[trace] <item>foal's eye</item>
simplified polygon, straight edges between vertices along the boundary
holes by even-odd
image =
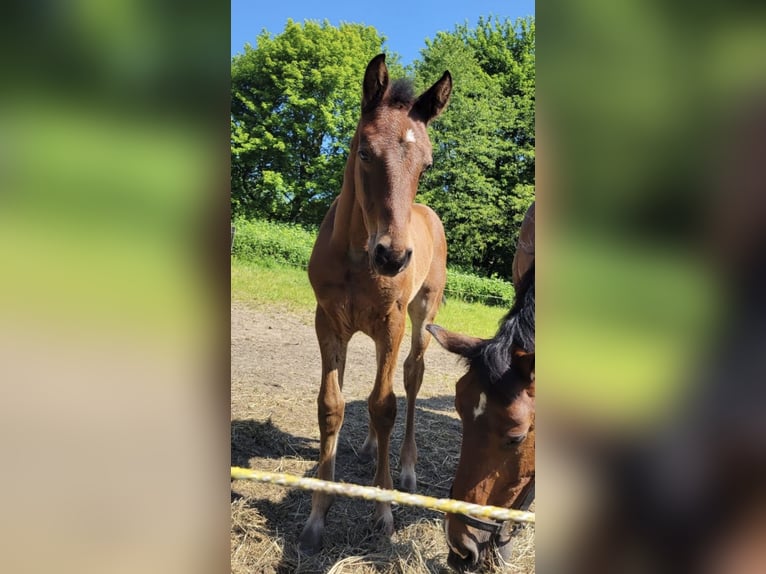
[[[358,152],[359,158],[363,161],[369,161],[371,158],[370,152],[364,149],[359,149]]]

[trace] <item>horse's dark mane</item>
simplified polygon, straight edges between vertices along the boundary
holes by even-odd
[[[533,264],[521,280],[513,306],[504,318],[496,335],[478,348],[476,353],[471,359],[471,367],[480,370],[490,384],[496,384],[504,379],[511,366],[512,358],[512,347],[517,347],[529,353],[535,353],[535,276]]]
[[[399,78],[392,82],[388,95],[388,101],[390,105],[395,107],[404,106],[409,106],[415,102],[415,94],[412,80],[408,78]]]

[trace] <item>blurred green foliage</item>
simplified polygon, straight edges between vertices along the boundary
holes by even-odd
[[[210,166],[206,151],[193,130],[171,124],[144,124],[90,112],[87,108],[31,100],[14,107],[12,114],[0,111],[0,122],[14,142],[13,161],[4,174],[5,207],[0,214],[0,255],[6,275],[15,279],[4,282],[0,307],[10,313],[23,315],[32,309],[52,317],[78,317],[76,324],[126,322],[138,329],[147,319],[164,328],[174,328],[175,322],[195,318],[182,310],[193,303],[200,292],[178,286],[192,277],[200,256],[189,253],[189,238],[194,236],[192,225],[205,201],[198,187]]]
[[[0,354],[2,361],[0,417],[6,440],[2,490],[18,491],[16,478],[44,458],[57,471],[57,492],[47,487],[49,479],[27,475],[24,483],[37,495],[4,505],[2,527],[6,547],[0,559],[0,571],[82,573],[97,563],[99,572],[115,572],[114,556],[127,571],[186,572],[229,568],[228,550],[211,539],[228,528],[228,502],[195,504],[215,489],[216,475],[228,462],[228,294],[228,163],[226,128],[229,86],[228,12],[206,1],[160,2],[145,0],[40,0],[4,3],[0,23],[0,60],[4,83],[0,95]],[[207,464],[172,492],[156,493],[143,469],[166,473],[194,455]],[[94,476],[92,461],[120,461]],[[47,552],[37,551],[42,530],[52,543]],[[106,510],[103,502],[119,491],[120,501]],[[46,517],[36,533],[27,527],[38,516]],[[160,530],[169,536],[157,545]]]
[[[746,244],[747,229],[736,242],[716,231],[716,224],[725,217],[746,183],[732,160],[743,147],[739,134],[728,127],[734,117],[744,121],[749,105],[762,100],[766,81],[766,11],[761,5],[740,3],[667,3],[633,0],[617,4],[596,0],[574,3],[555,0],[538,4],[537,15],[541,22],[538,98],[538,284],[541,291],[537,330],[539,352],[556,360],[538,362],[538,378],[549,382],[540,391],[540,401],[561,402],[569,412],[577,408],[627,424],[629,411],[641,422],[679,404],[671,399],[699,377],[694,371],[713,354],[722,323],[737,300],[727,285],[739,272],[725,260],[734,261]],[[759,203],[751,196],[751,210]]]
[[[77,318],[71,325],[120,325],[123,320],[139,329],[144,321],[163,327],[154,333],[173,331],[176,320],[187,325],[177,332],[185,337],[195,332],[187,323],[209,320],[209,316],[188,310],[198,307],[206,288],[198,281],[196,266],[205,261],[198,235],[203,213],[221,213],[220,224],[226,222],[226,158],[217,151],[226,140],[220,130],[220,115],[226,113],[229,53],[225,45],[217,52],[210,42],[227,36],[228,18],[203,2],[192,0],[180,12],[163,3],[121,0],[107,3],[78,0],[67,2],[16,3],[0,34],[0,59],[7,76],[0,99],[1,171],[0,254],[6,280],[0,288],[0,307],[22,317],[31,311],[44,317]],[[219,117],[210,118],[217,108]]]

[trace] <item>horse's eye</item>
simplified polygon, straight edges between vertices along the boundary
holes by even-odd
[[[367,150],[363,149],[358,149],[358,154],[361,160],[364,161],[368,161],[372,158],[370,154]]]
[[[524,433],[520,435],[506,435],[505,440],[504,438],[503,446],[507,448],[513,448],[517,446],[524,441],[527,437],[528,433]]]

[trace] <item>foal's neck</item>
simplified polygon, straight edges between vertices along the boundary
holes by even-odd
[[[356,136],[352,143],[345,169],[341,192],[338,196],[331,240],[334,246],[348,255],[352,262],[357,263],[367,259],[367,245],[369,233],[366,227],[362,210],[355,193],[354,169],[354,161],[356,153]]]

